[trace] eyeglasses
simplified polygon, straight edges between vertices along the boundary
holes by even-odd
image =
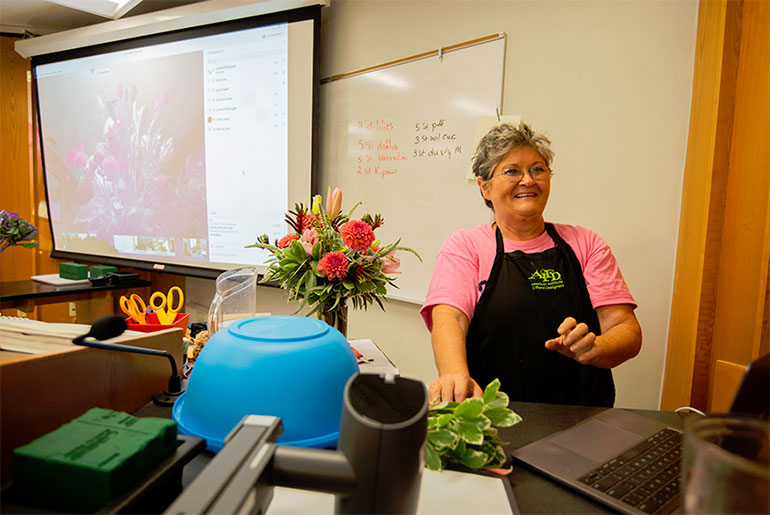
[[[533,180],[539,180],[550,176],[552,172],[549,168],[538,165],[536,165],[528,170],[523,170],[515,167],[504,169],[499,175],[491,177],[493,179],[496,177],[505,177],[508,181],[516,183],[520,182],[523,178],[525,173],[529,173]]]

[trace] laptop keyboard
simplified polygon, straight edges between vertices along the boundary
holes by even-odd
[[[654,513],[679,494],[682,433],[666,428],[586,474],[577,480],[626,503],[645,513]]]

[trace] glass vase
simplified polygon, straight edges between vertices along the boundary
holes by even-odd
[[[317,311],[318,318],[341,332],[343,336],[347,337],[348,307],[347,309],[346,301],[340,301],[336,307],[327,306],[323,306]]]

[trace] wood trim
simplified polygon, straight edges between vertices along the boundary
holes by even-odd
[[[499,39],[505,37],[505,33],[498,33],[455,44],[403,58],[345,73],[336,75],[321,79],[320,83],[323,84],[345,78],[401,64],[411,61],[428,57],[434,56],[467,47]]]
[[[729,161],[729,143],[731,139],[740,34],[741,3],[732,1],[702,0],[699,9],[692,104],[683,190],[674,286],[669,326],[668,347],[661,403],[661,409],[674,409],[681,406],[705,407],[705,386],[709,376],[702,373],[704,360],[709,363],[714,304],[721,234],[724,193]]]
[[[700,6],[691,120],[684,185],[674,292],[669,331],[668,350],[661,405],[664,410],[688,405],[704,410],[722,408],[735,390],[722,376],[726,363],[743,366],[768,350],[770,307],[770,151],[767,144],[770,139],[770,38],[770,2],[754,0],[701,0]]]
[[[740,103],[741,113],[747,117],[746,123],[750,127],[745,136],[747,143],[746,153],[753,161],[746,166],[755,167],[754,172],[761,180],[757,185],[752,184],[752,189],[756,186],[758,196],[762,196],[755,205],[758,209],[753,214],[759,223],[764,223],[763,247],[757,264],[760,270],[757,283],[761,289],[757,293],[757,303],[754,337],[750,361],[770,351],[770,327],[768,327],[768,317],[770,313],[770,246],[770,172],[770,101],[770,11],[770,4],[766,1],[749,1],[746,10],[746,21],[743,31],[748,34],[746,46],[741,49],[741,55],[746,57],[746,65],[739,83],[745,87],[744,102]],[[761,215],[764,207],[764,221]],[[761,236],[763,231],[757,230]]]
[[[0,40],[0,116],[0,160],[2,170],[0,192],[0,209],[15,212],[23,219],[37,226],[34,222],[32,200],[29,188],[29,161],[28,130],[24,130],[28,125],[28,107],[27,74],[30,69],[29,63],[14,51],[14,44],[17,38],[2,36]],[[1,281],[24,280],[33,275],[35,250],[14,245],[0,254],[0,277]]]
[[[770,4],[765,1],[746,1],[744,5],[744,12],[732,139],[724,216],[724,229],[721,247],[717,298],[714,323],[712,365],[718,360],[747,364],[758,355],[770,254],[770,172],[770,152],[767,145],[770,140],[770,37],[767,32],[770,25]]]
[[[760,356],[770,353],[770,274],[768,274],[765,290],[764,307],[764,313],[762,321],[762,327],[760,333],[759,346],[757,355]],[[769,270],[770,268],[770,257],[767,264]],[[770,225],[770,220],[768,220],[768,224]]]
[[[715,377],[714,378],[714,391],[718,393],[712,397],[709,404],[708,412],[724,413],[728,412],[733,397],[745,370],[746,365],[720,360],[716,360],[714,366]]]

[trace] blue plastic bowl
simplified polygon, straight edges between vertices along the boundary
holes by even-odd
[[[349,378],[359,371],[357,361],[345,337],[337,330],[317,319],[297,316],[268,316],[241,320],[218,331],[207,342],[199,355],[188,382],[187,390],[176,401],[173,408],[173,417],[181,434],[205,438],[209,450],[219,451],[227,435],[245,415],[271,415],[282,418],[283,433],[276,441],[286,445],[323,448],[337,446],[344,388]]]

